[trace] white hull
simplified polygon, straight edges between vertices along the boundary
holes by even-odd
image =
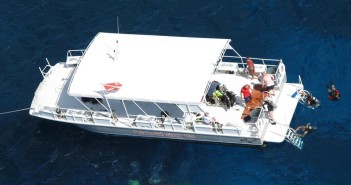
[[[177,132],[158,131],[138,129],[116,128],[107,127],[99,126],[95,126],[79,125],[79,124],[75,125],[85,130],[93,132],[111,135],[120,136],[137,137],[146,138],[167,139],[171,140],[194,141],[202,142],[217,143],[234,144],[251,145],[263,145],[263,143],[260,139],[256,138],[252,138],[224,136],[217,136],[202,134],[185,133]]]
[[[78,123],[78,118],[74,121],[67,117],[65,118],[59,117],[58,114],[53,113],[53,114],[43,111],[38,115],[34,115],[41,118],[72,124],[87,131],[104,134],[117,136],[138,137],[144,138],[167,139],[172,140],[193,141],[215,143],[231,144],[250,145],[263,145],[264,143],[262,139],[257,136],[257,131],[253,131],[248,137],[241,135],[233,136],[233,134],[223,134],[223,130],[226,128],[216,130],[213,134],[203,133],[194,133],[190,131],[181,132],[177,131],[154,130],[137,128],[121,127],[117,127],[113,125],[109,121],[108,125],[101,125],[87,124],[83,122]],[[211,127],[211,131],[216,129]]]

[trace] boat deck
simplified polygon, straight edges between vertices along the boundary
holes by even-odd
[[[69,79],[70,73],[72,72],[73,68],[67,67],[64,62],[53,65],[49,73],[40,84],[35,93],[37,95],[34,97],[46,97],[44,98],[36,99],[34,102],[39,105],[43,105],[51,107],[57,107],[60,100],[61,94],[67,94],[65,89],[67,85],[66,84],[66,83]],[[68,99],[66,99],[66,101],[71,101]],[[75,99],[72,96],[71,99]]]
[[[277,107],[274,111],[274,117],[277,123],[276,125],[269,125],[265,135],[263,136],[264,141],[271,142],[280,142],[284,141],[287,130],[290,128],[290,124],[294,114],[296,107],[298,103],[298,98],[294,97],[293,99],[291,96],[298,88],[302,88],[301,84],[286,83],[282,91],[280,92],[278,101],[276,102],[277,106]]]
[[[215,117],[217,121],[221,123],[226,126],[231,126],[240,128],[246,131],[250,126],[250,124],[244,122],[242,118],[244,114],[250,114],[250,111],[256,108],[261,106],[262,98],[262,92],[264,92],[259,81],[255,78],[251,81],[251,77],[246,75],[242,76],[233,74],[215,74],[212,80],[215,80],[223,84],[225,84],[229,91],[233,91],[236,95],[237,105],[228,110],[223,107],[208,106],[204,107],[205,111],[211,112],[211,116]],[[293,116],[298,100],[297,98],[292,98],[291,95],[295,92],[297,88],[301,88],[300,84],[286,83],[281,91],[276,89],[276,95],[271,97],[272,101],[276,103],[277,107],[274,113],[274,117],[277,123],[276,125],[269,124],[266,130],[260,130],[263,135],[264,141],[275,142],[280,142],[284,141],[286,131],[287,131],[290,125],[290,122]],[[249,84],[253,88],[252,95],[253,98],[252,101],[245,105],[244,101],[240,97],[240,90],[245,84]],[[228,75],[232,75],[232,77],[228,78]]]

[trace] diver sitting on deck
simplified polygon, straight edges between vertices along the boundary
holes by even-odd
[[[232,106],[230,106],[230,101],[229,97],[220,90],[220,86],[218,85],[217,84],[216,89],[213,93],[213,96],[212,96],[215,100],[217,97],[217,101],[218,99],[221,100],[222,103],[226,105],[228,109]]]
[[[214,117],[210,117],[209,113],[207,112],[206,112],[202,115],[201,113],[197,113],[196,115],[197,119],[196,117],[196,122],[201,122],[202,124],[209,125],[213,125],[213,127],[216,122],[216,119]]]
[[[161,111],[161,115],[160,120],[162,123],[165,121],[166,117],[170,116],[168,115],[170,114],[166,111]]]
[[[222,84],[220,87],[220,91],[224,93],[225,93],[225,95],[229,98],[230,106],[231,107],[233,107],[236,102],[236,96],[235,98],[236,94],[232,91],[230,91],[226,88],[225,84]]]

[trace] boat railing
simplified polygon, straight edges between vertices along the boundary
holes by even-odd
[[[219,133],[225,134],[223,135],[238,136],[243,136],[241,135],[245,134],[245,129],[244,131],[243,127],[239,126],[223,126],[219,129],[216,129],[220,132]]]
[[[210,81],[208,81],[208,83],[205,89],[204,93],[202,97],[201,102],[206,102],[206,94],[207,94],[212,82]]]
[[[80,49],[78,50],[68,50],[67,53],[66,61],[66,65],[70,66],[71,65],[75,65],[79,63],[82,57],[85,53],[85,50],[84,49]]]
[[[57,120],[70,122],[77,123],[90,123],[100,125],[114,125],[115,123],[115,118],[111,113],[104,111],[95,111],[79,110],[73,109],[57,108],[53,107],[43,106],[44,107],[39,107],[39,115],[47,118]]]
[[[263,121],[261,118],[263,117],[263,113],[261,112],[257,120],[253,123],[252,123],[248,129],[238,126],[224,126],[220,124],[212,125],[205,125],[200,123],[196,123],[195,118],[190,115],[192,114],[187,115],[183,118],[167,117],[159,117],[148,115],[135,115],[130,118],[122,118],[110,113],[106,111],[95,111],[72,109],[59,108],[46,106],[43,106],[38,109],[38,114],[43,117],[54,120],[63,121],[69,122],[77,124],[89,124],[105,126],[117,126],[117,122],[128,127],[134,127],[142,129],[148,129],[163,130],[179,132],[192,132],[202,134],[221,134],[229,136],[244,136],[259,137],[259,132],[263,127]]]
[[[285,69],[285,66],[282,60],[281,61],[277,67],[272,68],[272,74],[274,75],[275,79],[274,81],[276,86],[279,90],[282,89],[285,84],[287,80]]]
[[[85,124],[83,123],[108,126],[118,126],[115,124],[120,123],[128,127],[135,127],[145,129],[151,129],[162,128],[165,130],[180,131],[184,131],[184,128],[186,128],[186,123],[183,118],[179,118],[165,117],[167,118],[153,116],[149,115],[130,115],[130,118],[125,118],[119,117],[118,118],[116,114],[105,111],[93,111],[85,110],[69,109],[44,106],[39,108],[38,114],[43,117],[50,119],[71,122],[78,124]]]
[[[255,126],[260,130],[263,128],[264,124],[264,114],[265,116],[263,108],[259,107],[261,108],[256,108],[256,110],[259,110],[259,114],[258,115],[256,123],[255,121]]]
[[[220,71],[229,72],[229,74],[248,74],[247,68],[247,64],[243,61],[247,58],[246,57],[242,57],[229,55],[224,55],[223,57],[216,67],[216,72]],[[255,58],[251,58],[255,64],[255,69],[256,73],[261,73],[265,72],[274,74],[276,70],[281,63],[282,63],[282,59],[271,59]]]
[[[135,124],[137,128],[142,128],[153,129],[155,126],[156,120],[156,116],[139,115],[138,115],[134,121]]]
[[[303,87],[303,83],[300,75],[298,75],[299,80],[299,84]]]
[[[192,132],[200,134],[210,134],[217,135],[215,134],[230,136],[234,136],[238,137],[242,136],[246,136],[258,138],[260,137],[261,130],[264,126],[264,114],[263,109],[259,109],[259,113],[255,121],[250,124],[248,128],[236,125],[228,126],[219,123],[211,124],[205,124],[196,121],[196,116],[190,113],[186,113],[183,118],[177,118],[169,116],[164,118],[163,117],[159,117],[144,115],[138,115],[134,121],[134,123],[137,128],[150,129],[154,129],[181,132]]]
[[[286,80],[285,66],[282,59],[271,59],[255,58],[251,58],[255,64],[255,72],[258,73],[262,74],[264,72],[274,75],[275,79],[274,81],[276,86],[279,90],[283,87],[287,79]],[[243,62],[243,59],[246,59],[246,57],[233,56],[229,55],[224,55],[222,59],[218,64],[216,67],[216,72],[222,72],[231,74],[242,75],[249,75],[246,62]]]
[[[48,59],[46,58],[47,65],[45,65],[45,66],[42,70],[40,66],[39,69],[44,79],[45,78],[51,73],[51,71],[52,65],[50,64]]]
[[[229,55],[224,55],[221,61],[222,62],[227,62],[238,63],[239,67],[246,68],[247,66],[246,61],[245,63],[246,57],[242,57]],[[252,59],[256,66],[256,64],[262,65],[266,65],[267,67],[272,66],[278,66],[281,61],[281,59],[270,59],[258,58],[254,58],[250,57],[251,61]]]
[[[257,107],[252,111],[250,116],[252,117],[250,121],[244,124],[248,125],[249,126],[245,128],[247,129],[243,129],[243,134],[250,134],[251,136],[258,137],[261,135],[265,125],[267,119],[265,118],[265,114],[262,107]]]
[[[138,115],[137,117],[134,121],[136,127],[139,128],[155,129],[162,130],[181,132],[190,132],[208,134],[215,134],[221,132],[221,128],[216,125],[206,125],[196,121],[196,115],[192,113],[185,113],[183,117],[174,117],[170,116],[164,117],[159,117],[144,115]],[[240,134],[241,129],[226,128],[226,131],[233,130],[234,130]]]

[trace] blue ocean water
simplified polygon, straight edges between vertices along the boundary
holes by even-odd
[[[67,49],[84,49],[98,32],[117,32],[116,18],[118,15],[121,33],[227,38],[232,39],[232,44],[241,55],[265,58],[283,58],[287,67],[289,82],[297,82],[300,74],[306,88],[322,101],[322,106],[316,111],[298,105],[292,124],[293,127],[309,122],[318,126],[318,130],[304,139],[305,143],[303,150],[299,150],[289,143],[269,144],[265,149],[222,145],[106,136],[85,131],[70,125],[30,117],[27,111],[4,115],[0,115],[0,184],[128,184],[132,180],[138,180],[140,184],[200,185],[215,184],[319,184],[348,184],[351,169],[350,118],[350,76],[351,64],[349,60],[351,53],[351,0],[284,0],[229,1],[171,0],[123,0],[84,1],[74,0],[69,1],[35,0],[31,1],[13,0],[0,3],[0,56],[1,60],[0,75],[0,112],[29,107],[38,83],[43,79],[37,67],[44,67],[46,56],[52,64],[65,60]],[[330,80],[334,80],[336,86],[342,93],[342,101],[332,102],[327,99],[326,86]]]

